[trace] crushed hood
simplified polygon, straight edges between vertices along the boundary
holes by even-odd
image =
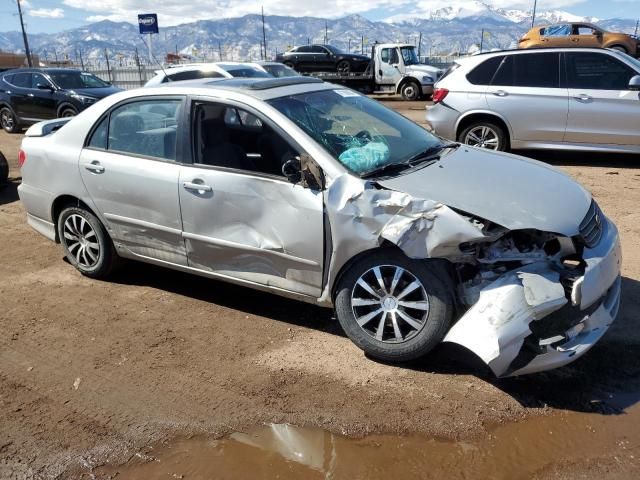
[[[511,230],[532,229],[570,236],[578,234],[578,228],[589,208],[592,196],[581,186],[564,173],[543,163],[508,154],[475,149],[463,145],[451,153],[443,155],[441,160],[430,166],[408,174],[377,182],[384,187],[406,193],[416,198],[431,199],[498,224]]]

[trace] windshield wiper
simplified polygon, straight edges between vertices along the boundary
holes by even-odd
[[[439,153],[446,149],[457,149],[460,145],[459,143],[451,142],[452,143],[441,144],[427,148],[427,149],[416,154],[409,158],[405,163],[412,164],[420,160],[424,160],[439,159]]]

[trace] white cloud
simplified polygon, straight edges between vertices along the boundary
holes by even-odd
[[[64,11],[60,8],[49,9],[43,8],[37,9],[31,9],[27,11],[28,16],[35,17],[47,18],[56,19],[64,18]]]

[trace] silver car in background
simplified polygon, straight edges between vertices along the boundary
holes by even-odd
[[[427,108],[426,118],[438,135],[474,146],[497,150],[520,149],[551,149],[640,153],[640,61],[618,51],[604,49],[562,48],[492,52],[458,60],[436,85],[433,98],[435,105]]]
[[[121,259],[137,260],[275,293],[333,308],[346,334],[369,355],[392,363],[422,358],[441,341],[457,343],[478,354],[498,376],[530,373],[564,365],[581,356],[597,342],[617,316],[620,299],[620,247],[617,230],[585,189],[557,169],[524,158],[445,143],[408,119],[355,91],[307,77],[220,80],[135,90],[108,97],[71,120],[37,123],[26,132],[20,155],[23,182],[18,189],[30,225],[52,241],[60,242],[70,263],[87,277],[106,278]]]

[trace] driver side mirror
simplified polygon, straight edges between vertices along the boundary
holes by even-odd
[[[629,90],[638,91],[640,91],[640,75],[636,75],[630,79],[628,86]]]
[[[299,183],[302,179],[302,170],[300,157],[295,157],[286,161],[282,166],[282,172],[289,182],[295,184]]]
[[[282,172],[289,182],[293,184],[301,183],[302,186],[314,190],[323,190],[325,186],[325,179],[324,174],[320,167],[316,164],[308,154],[304,153],[302,155],[291,158],[282,165]]]
[[[36,88],[40,90],[48,90],[52,92],[54,91],[54,89],[51,85],[45,84],[37,84]]]

